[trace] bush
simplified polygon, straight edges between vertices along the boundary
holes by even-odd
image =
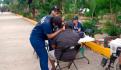
[[[83,23],[83,26],[85,30],[86,34],[93,35],[97,32],[101,32],[99,31],[101,30],[98,31],[98,30],[95,25],[96,25],[96,23],[97,21],[93,19],[94,20],[90,20]]]
[[[103,32],[108,34],[110,36],[117,36],[121,34],[121,28],[114,23],[113,23],[109,21],[106,23],[105,23],[102,29]]]
[[[121,23],[121,15],[118,15],[117,17],[117,21]]]
[[[72,16],[75,16],[75,14],[69,13],[70,14],[65,14],[64,16],[65,20],[70,20],[74,17]]]
[[[95,30],[96,26],[95,28],[96,22],[96,20],[88,20],[90,21],[85,21],[83,24],[84,28],[87,29],[91,29]]]

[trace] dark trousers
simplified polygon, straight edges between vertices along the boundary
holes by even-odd
[[[48,56],[45,46],[45,40],[42,39],[30,38],[30,41],[32,46],[36,52],[39,57],[40,64],[41,70],[49,70],[48,67]]]

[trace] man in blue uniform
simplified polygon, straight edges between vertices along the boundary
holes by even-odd
[[[61,24],[62,20],[61,22],[62,19],[59,17],[58,16],[60,13],[60,9],[56,6],[55,5],[52,9],[51,14],[42,18],[40,22],[38,22],[38,24],[34,27],[30,36],[30,41],[32,46],[36,52],[39,57],[40,64],[41,70],[49,70],[48,67],[48,56],[47,52],[45,48],[45,40],[52,39],[53,38],[62,31],[64,30],[64,27],[54,32],[53,33],[53,29],[56,24]],[[54,15],[54,19],[58,22],[54,22],[51,23],[50,21],[53,17]],[[54,23],[54,25],[52,24]]]
[[[82,25],[78,20],[78,16],[74,16],[72,20],[71,22],[70,20],[70,25],[73,27],[74,31],[79,32],[84,32],[84,29]]]

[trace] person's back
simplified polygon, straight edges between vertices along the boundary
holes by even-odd
[[[78,41],[80,37],[79,38],[79,34],[74,31],[70,29],[66,29],[66,30],[57,35],[55,39],[56,39],[56,43],[59,48],[65,48],[69,46],[72,46],[78,43],[76,42]]]
[[[55,48],[55,49],[48,52],[49,58],[52,65],[52,69],[55,70],[56,69],[55,64],[54,65],[56,58],[58,60],[65,61],[69,61],[75,59],[75,55],[77,54],[77,50],[78,50],[80,46],[78,44],[78,41],[80,38],[79,34],[77,32],[73,31],[72,27],[68,25],[70,24],[66,23],[65,24],[65,30],[60,33],[53,39],[52,43],[52,47]],[[78,45],[78,47],[76,46]]]
[[[76,52],[76,50],[74,49],[77,44],[77,43],[80,38],[79,34],[71,29],[66,29],[66,30],[62,32],[58,35],[57,35],[55,39],[57,47],[55,50],[55,56],[57,59],[64,60],[65,61],[70,60],[74,58],[73,56],[75,56]],[[63,50],[67,49],[66,50],[66,51]],[[62,55],[63,53],[63,57]]]

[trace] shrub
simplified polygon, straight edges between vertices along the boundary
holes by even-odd
[[[110,36],[119,36],[117,35],[121,34],[121,28],[114,23],[113,23],[109,21],[108,22],[104,24],[102,30],[103,32],[108,34]]]

